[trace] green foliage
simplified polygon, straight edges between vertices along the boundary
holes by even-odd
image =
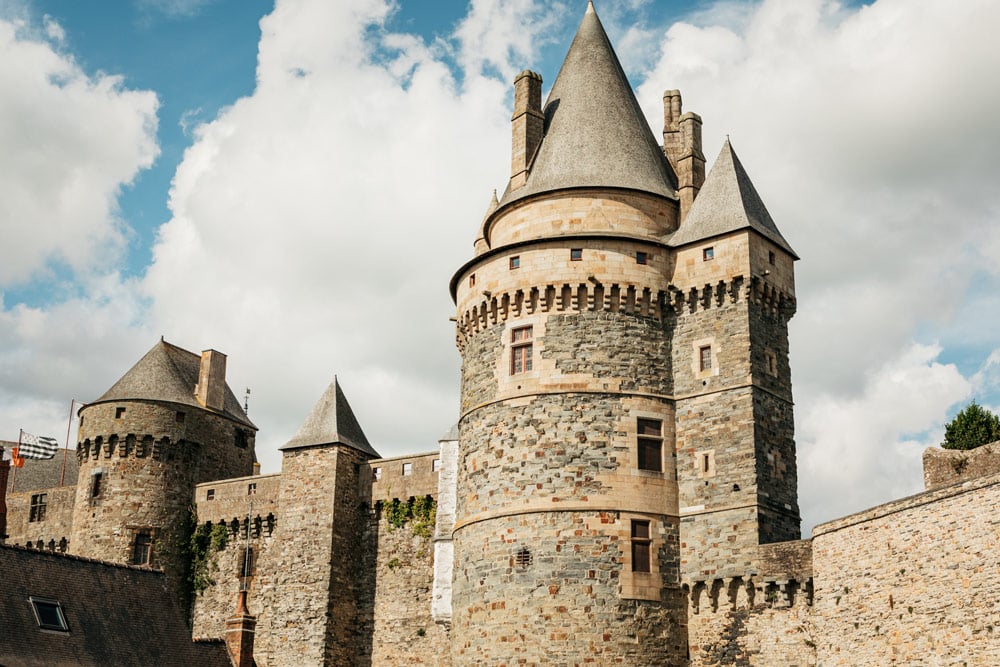
[[[215,554],[226,548],[228,533],[226,526],[219,524],[212,526],[208,524],[201,524],[195,529],[189,541],[189,555],[191,564],[190,568],[189,583],[193,592],[200,593],[215,582],[212,575],[219,569],[214,558]]]
[[[944,440],[941,445],[944,449],[963,450],[970,450],[1000,440],[1000,417],[981,407],[973,401],[957,414],[953,420],[946,425]]]
[[[432,534],[436,519],[436,501],[430,497],[422,496],[405,502],[395,499],[385,503],[383,507],[383,513],[390,528],[401,528],[409,524],[414,534],[421,537],[429,538]]]

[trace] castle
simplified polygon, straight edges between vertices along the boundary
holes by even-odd
[[[202,664],[281,665],[1000,665],[1000,443],[971,452],[926,452],[924,493],[817,526],[811,539],[800,539],[787,324],[795,312],[794,251],[776,226],[728,140],[706,178],[699,115],[683,112],[679,91],[665,92],[663,146],[651,133],[593,6],[589,7],[544,106],[541,76],[525,71],[515,79],[511,176],[505,193],[493,199],[474,239],[474,255],[451,280],[462,365],[460,420],[431,453],[385,460],[369,443],[336,379],[282,449],[281,473],[261,475],[255,469],[255,428],[225,382],[226,356],[212,349],[196,355],[161,340],[102,397],[81,409],[76,460],[68,463],[69,484],[55,485],[61,461],[28,464],[6,488],[7,546],[0,547],[0,564],[44,562],[69,577],[143,576],[160,569],[164,589],[193,588],[192,637],[226,642],[229,658],[206,644]],[[45,582],[28,578],[1,606],[13,608]],[[0,639],[0,664],[29,664],[10,640]],[[32,650],[43,653],[63,638],[50,626]],[[72,634],[72,603],[60,602]],[[59,589],[34,592],[54,600]]]

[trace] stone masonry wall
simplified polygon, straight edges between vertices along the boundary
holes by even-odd
[[[889,665],[954,665],[983,666],[1000,664],[1000,519],[996,511],[1000,504],[1000,474],[922,493],[815,527],[813,541],[815,584],[814,622],[819,665],[861,667]]]
[[[76,486],[66,486],[47,489],[40,489],[8,495],[6,501],[8,508],[7,543],[16,546],[24,545],[58,551],[69,545],[72,530],[73,510],[76,492]],[[30,508],[32,496],[42,493],[46,494],[46,507],[44,519],[40,521],[30,521]]]
[[[927,448],[923,454],[923,465],[925,489],[930,490],[976,478],[1000,473],[1000,441],[966,451],[941,449],[936,447]]]
[[[440,464],[440,455],[437,451],[429,453],[383,459],[373,459],[368,464],[372,471],[371,497],[373,502],[398,498],[403,500],[419,496],[436,496],[438,491],[438,472],[434,467]]]

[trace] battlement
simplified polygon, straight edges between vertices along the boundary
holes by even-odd
[[[767,577],[759,575],[750,574],[743,576],[699,580],[692,580],[681,585],[682,589],[689,597],[692,613],[728,611],[757,606],[765,606],[773,608],[789,608],[802,603],[808,606],[813,605],[813,578],[802,580],[792,578]]]
[[[165,436],[157,438],[150,434],[139,436],[130,433],[123,439],[116,434],[111,434],[106,439],[102,436],[97,436],[93,441],[89,438],[77,444],[77,459],[81,464],[88,460],[119,458],[134,458],[139,459],[148,458],[158,461],[171,461],[177,458],[185,458],[191,456],[191,449],[199,447],[196,443],[184,440],[172,442],[170,437]]]
[[[207,522],[232,524],[233,521],[244,521],[249,511],[255,516],[255,520],[265,520],[269,515],[273,517],[278,514],[278,497],[281,481],[281,474],[276,474],[248,476],[199,484],[195,487],[194,499],[196,504],[199,525]]]
[[[395,499],[402,500],[424,496],[438,497],[438,479],[441,461],[438,451],[412,456],[376,459],[369,462],[372,472],[372,489],[371,498],[373,503]]]

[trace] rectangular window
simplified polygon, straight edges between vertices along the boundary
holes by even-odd
[[[45,493],[31,495],[31,499],[29,515],[29,522],[40,522],[45,520],[47,505],[47,494]]]
[[[512,256],[509,260],[509,269],[515,269],[519,268],[520,264],[520,260],[519,256]]]
[[[636,263],[642,265],[646,265],[648,262],[648,256],[646,252],[638,251],[636,253]]]
[[[650,521],[645,521],[633,520],[631,523],[632,572],[651,572],[651,554]]]
[[[31,595],[29,599],[37,625],[40,629],[64,632],[68,632],[69,629],[59,602],[55,600],[37,598]]]
[[[637,423],[637,437],[638,469],[658,472],[662,472],[662,421],[658,420],[638,418]]]
[[[471,274],[469,278],[469,287],[474,287],[476,283],[476,278],[475,274]]]
[[[518,374],[532,370],[533,337],[531,326],[513,329],[511,333],[511,374]]]
[[[215,496],[215,490],[213,489],[208,489],[206,492],[206,500],[210,501],[214,500]]]
[[[711,346],[703,346],[699,348],[699,367],[702,372],[707,371],[712,369],[712,351]]]
[[[776,261],[776,257],[774,252],[773,251],[769,251],[769,262],[771,265],[775,265]]]
[[[381,479],[382,473],[382,468],[380,467],[375,467],[374,470],[374,479],[377,481]]]
[[[91,477],[91,498],[96,498],[100,497],[103,491],[103,472],[94,472]]]
[[[436,472],[440,471],[441,466],[441,462],[440,459],[433,459],[432,462],[432,472]]]
[[[179,411],[175,413],[175,422],[178,423],[183,423],[185,420],[185,413],[181,411]]]
[[[248,486],[248,492],[247,490],[248,495],[255,495],[257,491],[257,484],[255,483],[249,483]]]
[[[708,247],[703,249],[703,261],[708,261],[714,258],[714,247]]]
[[[121,419],[125,413],[126,409],[125,407],[117,407],[115,411],[115,419]]]
[[[152,553],[153,539],[151,529],[143,529],[136,532],[134,537],[132,559],[132,564],[139,565],[150,565],[152,562]]]
[[[582,257],[583,249],[571,249],[571,261],[581,261]]]
[[[402,476],[410,476],[412,473],[412,463],[402,463]]]

